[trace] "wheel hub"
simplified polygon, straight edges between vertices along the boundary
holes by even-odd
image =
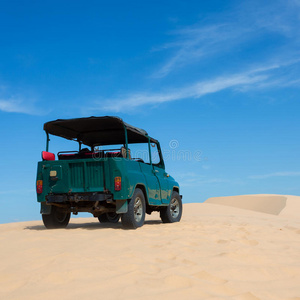
[[[136,222],[140,222],[142,218],[142,214],[143,210],[142,203],[141,199],[138,197],[136,197],[134,205],[134,217]]]
[[[172,218],[174,218],[174,219],[178,217],[180,210],[179,205],[179,201],[175,198],[174,197],[171,201],[170,208],[170,210]]]

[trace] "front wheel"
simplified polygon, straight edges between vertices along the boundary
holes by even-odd
[[[145,199],[144,195],[141,189],[137,188],[128,204],[128,211],[122,215],[122,225],[124,228],[131,229],[135,229],[139,227],[143,226],[145,218],[145,212],[146,208]]]
[[[51,213],[49,214],[42,214],[42,219],[44,224],[47,229],[66,228],[69,222],[70,218],[70,213],[64,212],[60,210],[57,206],[52,206],[51,209]]]
[[[167,207],[163,207],[160,211],[160,216],[163,223],[170,223],[179,222],[181,218],[182,214],[182,201],[180,195],[176,192],[174,191],[172,194],[171,200],[168,206]]]

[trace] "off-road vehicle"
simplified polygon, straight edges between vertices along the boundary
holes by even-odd
[[[64,228],[68,225],[71,213],[88,212],[99,219],[101,223],[109,222],[116,223],[121,218],[123,228],[136,228],[144,225],[145,213],[150,214],[154,211],[159,211],[162,222],[171,223],[180,221],[182,213],[182,199],[178,184],[166,171],[159,142],[148,135],[146,131],[127,124],[121,118],[105,116],[73,119],[60,119],[45,123],[44,128],[47,137],[46,142],[46,151],[42,151],[42,161],[38,162],[36,186],[37,196],[37,201],[41,203],[41,212],[43,221],[46,228]],[[61,151],[56,154],[49,152],[50,135],[58,136],[70,140],[78,142],[78,149],[74,151]]]

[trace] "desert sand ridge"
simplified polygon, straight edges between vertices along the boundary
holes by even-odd
[[[219,197],[208,198],[205,203],[212,203],[231,206],[239,208],[251,210],[271,214],[278,215],[286,206],[287,197],[283,196],[273,195],[243,195],[239,196]]]
[[[223,197],[213,197],[206,200],[205,203],[211,203],[223,205],[230,206],[243,209],[256,211],[258,212],[276,215],[288,215],[299,216],[300,210],[300,196],[281,195],[265,194],[255,194],[253,195],[246,195]]]
[[[185,204],[183,218],[180,223],[170,224],[162,224],[157,213],[147,217],[145,225],[137,230],[122,230],[121,224],[105,225],[101,224],[94,218],[73,218],[67,229],[46,230],[40,221],[5,224],[0,225],[0,299],[95,299],[102,298],[108,300],[123,299],[218,299],[251,300],[259,299],[274,300],[300,300],[300,239],[299,196],[273,195],[246,195],[242,196],[213,198],[204,203]]]

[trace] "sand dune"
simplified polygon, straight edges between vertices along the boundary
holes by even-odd
[[[294,196],[264,195],[249,195],[243,196],[212,198],[201,204],[185,204],[183,218],[179,224],[162,224],[157,213],[147,217],[146,225],[135,231],[122,230],[120,224],[105,226],[99,224],[95,218],[73,219],[67,229],[53,230],[45,230],[41,221],[5,224],[0,225],[1,258],[0,271],[0,299],[122,299],[232,299],[243,300],[266,299],[286,299],[293,300],[300,299],[300,224],[299,211],[300,197]]]
[[[206,200],[206,203],[212,203],[230,206],[245,209],[266,213],[271,214],[278,215],[286,206],[287,197],[283,196],[275,195],[243,195],[241,196],[217,197],[210,198]]]

